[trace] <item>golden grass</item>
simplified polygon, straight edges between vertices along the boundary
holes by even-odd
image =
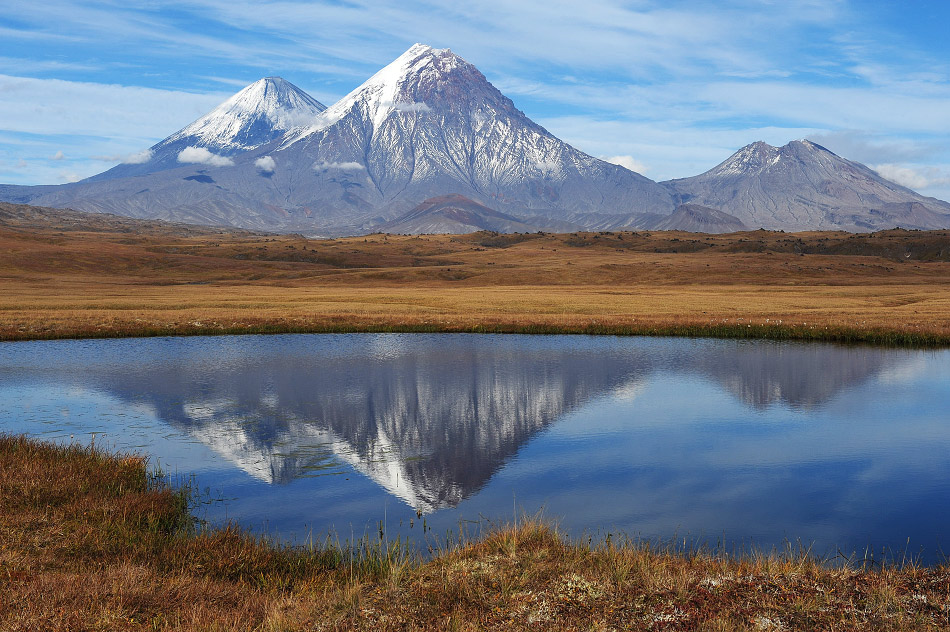
[[[365,543],[359,552],[330,544],[310,549],[275,546],[232,527],[197,530],[187,512],[188,496],[149,476],[144,459],[77,446],[61,447],[0,434],[0,630],[618,630],[938,630],[950,628],[950,567],[829,567],[799,552],[740,558],[705,553],[683,554],[634,543],[587,545],[568,541],[538,519],[494,530],[483,539],[424,560],[391,545]]]
[[[66,337],[275,332],[371,331],[466,331],[630,333],[767,337],[928,344],[950,343],[950,232],[895,231],[857,236],[841,233],[784,234],[761,231],[720,236],[679,233],[596,233],[565,235],[374,236],[320,241],[291,236],[142,234],[123,232],[58,232],[52,229],[0,227],[0,340]]]

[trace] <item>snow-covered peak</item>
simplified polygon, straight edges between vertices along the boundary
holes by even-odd
[[[204,116],[167,139],[165,143],[187,139],[197,145],[230,151],[252,149],[271,141],[292,128],[308,126],[324,111],[326,107],[289,82],[279,77],[265,77],[248,86]]]
[[[760,174],[778,165],[782,165],[797,161],[802,162],[824,164],[829,161],[840,160],[836,155],[820,145],[808,140],[803,139],[791,141],[782,147],[775,147],[762,141],[755,142],[742,148],[725,161],[713,169],[711,173],[719,176]]]
[[[411,115],[430,111],[433,106],[422,97],[422,93],[431,93],[434,86],[443,82],[457,70],[463,69],[482,77],[474,67],[449,49],[436,49],[424,44],[417,43],[327,110],[308,128],[290,138],[286,144],[290,144],[309,134],[326,129],[357,109],[361,118],[371,122],[374,129],[379,127],[393,113]],[[422,91],[421,86],[428,86]]]
[[[721,176],[728,175],[739,175],[760,172],[778,163],[781,159],[781,150],[762,141],[758,141],[742,148],[725,161],[712,170],[712,174]]]

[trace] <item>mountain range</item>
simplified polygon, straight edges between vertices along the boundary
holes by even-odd
[[[473,66],[451,51],[417,44],[329,108],[284,79],[269,76],[250,85],[206,115],[123,164],[75,184],[41,186],[0,185],[0,200],[134,217],[328,236],[376,232],[467,232],[486,229],[502,232],[645,229],[721,232],[759,228],[790,230],[840,229],[866,232],[896,226],[925,229],[950,227],[950,205],[889,182],[864,165],[846,160],[810,141],[794,141],[778,149],[761,142],[747,146],[710,171],[695,177],[658,183],[625,168],[585,154],[534,123]]]

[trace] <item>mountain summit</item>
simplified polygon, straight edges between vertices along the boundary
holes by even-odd
[[[282,137],[288,130],[308,125],[326,109],[324,105],[293,84],[279,77],[265,77],[247,86],[207,114],[140,154],[140,160],[133,164],[124,163],[88,180],[99,181],[145,174],[181,166],[182,152],[191,148],[198,149],[185,154],[185,160],[202,159],[209,164],[215,162],[214,157],[226,157],[260,147]],[[226,164],[230,161],[218,160],[218,164]]]
[[[417,44],[322,114],[310,128],[292,131],[280,145],[281,154],[309,156],[331,167],[318,193],[321,206],[349,215],[358,207],[372,208],[385,219],[401,215],[423,200],[453,191],[504,212],[522,215],[539,214],[568,220],[572,214],[597,212],[666,213],[673,211],[669,193],[651,180],[578,151],[526,117],[472,65],[451,51]]]
[[[325,106],[291,83],[279,77],[265,77],[248,86],[204,116],[159,144],[156,148],[185,141],[194,145],[229,153],[257,148],[274,140],[293,128],[307,126],[326,110]]]
[[[722,163],[699,176],[664,182],[678,202],[704,205],[732,215],[748,226],[779,230],[832,230],[867,231],[895,227],[931,229],[950,226],[950,204],[924,196],[883,178],[866,166],[840,157],[822,146],[807,140],[798,140],[777,148],[761,141],[742,148]]]

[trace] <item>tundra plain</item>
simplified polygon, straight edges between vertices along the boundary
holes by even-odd
[[[416,331],[631,334],[814,339],[873,343],[942,345],[950,342],[950,231],[886,231],[870,234],[749,232],[714,235],[681,232],[545,233],[400,236],[380,234],[338,239],[308,239],[298,235],[274,235],[146,221],[6,204],[0,206],[0,340],[57,338],[297,332]]]

